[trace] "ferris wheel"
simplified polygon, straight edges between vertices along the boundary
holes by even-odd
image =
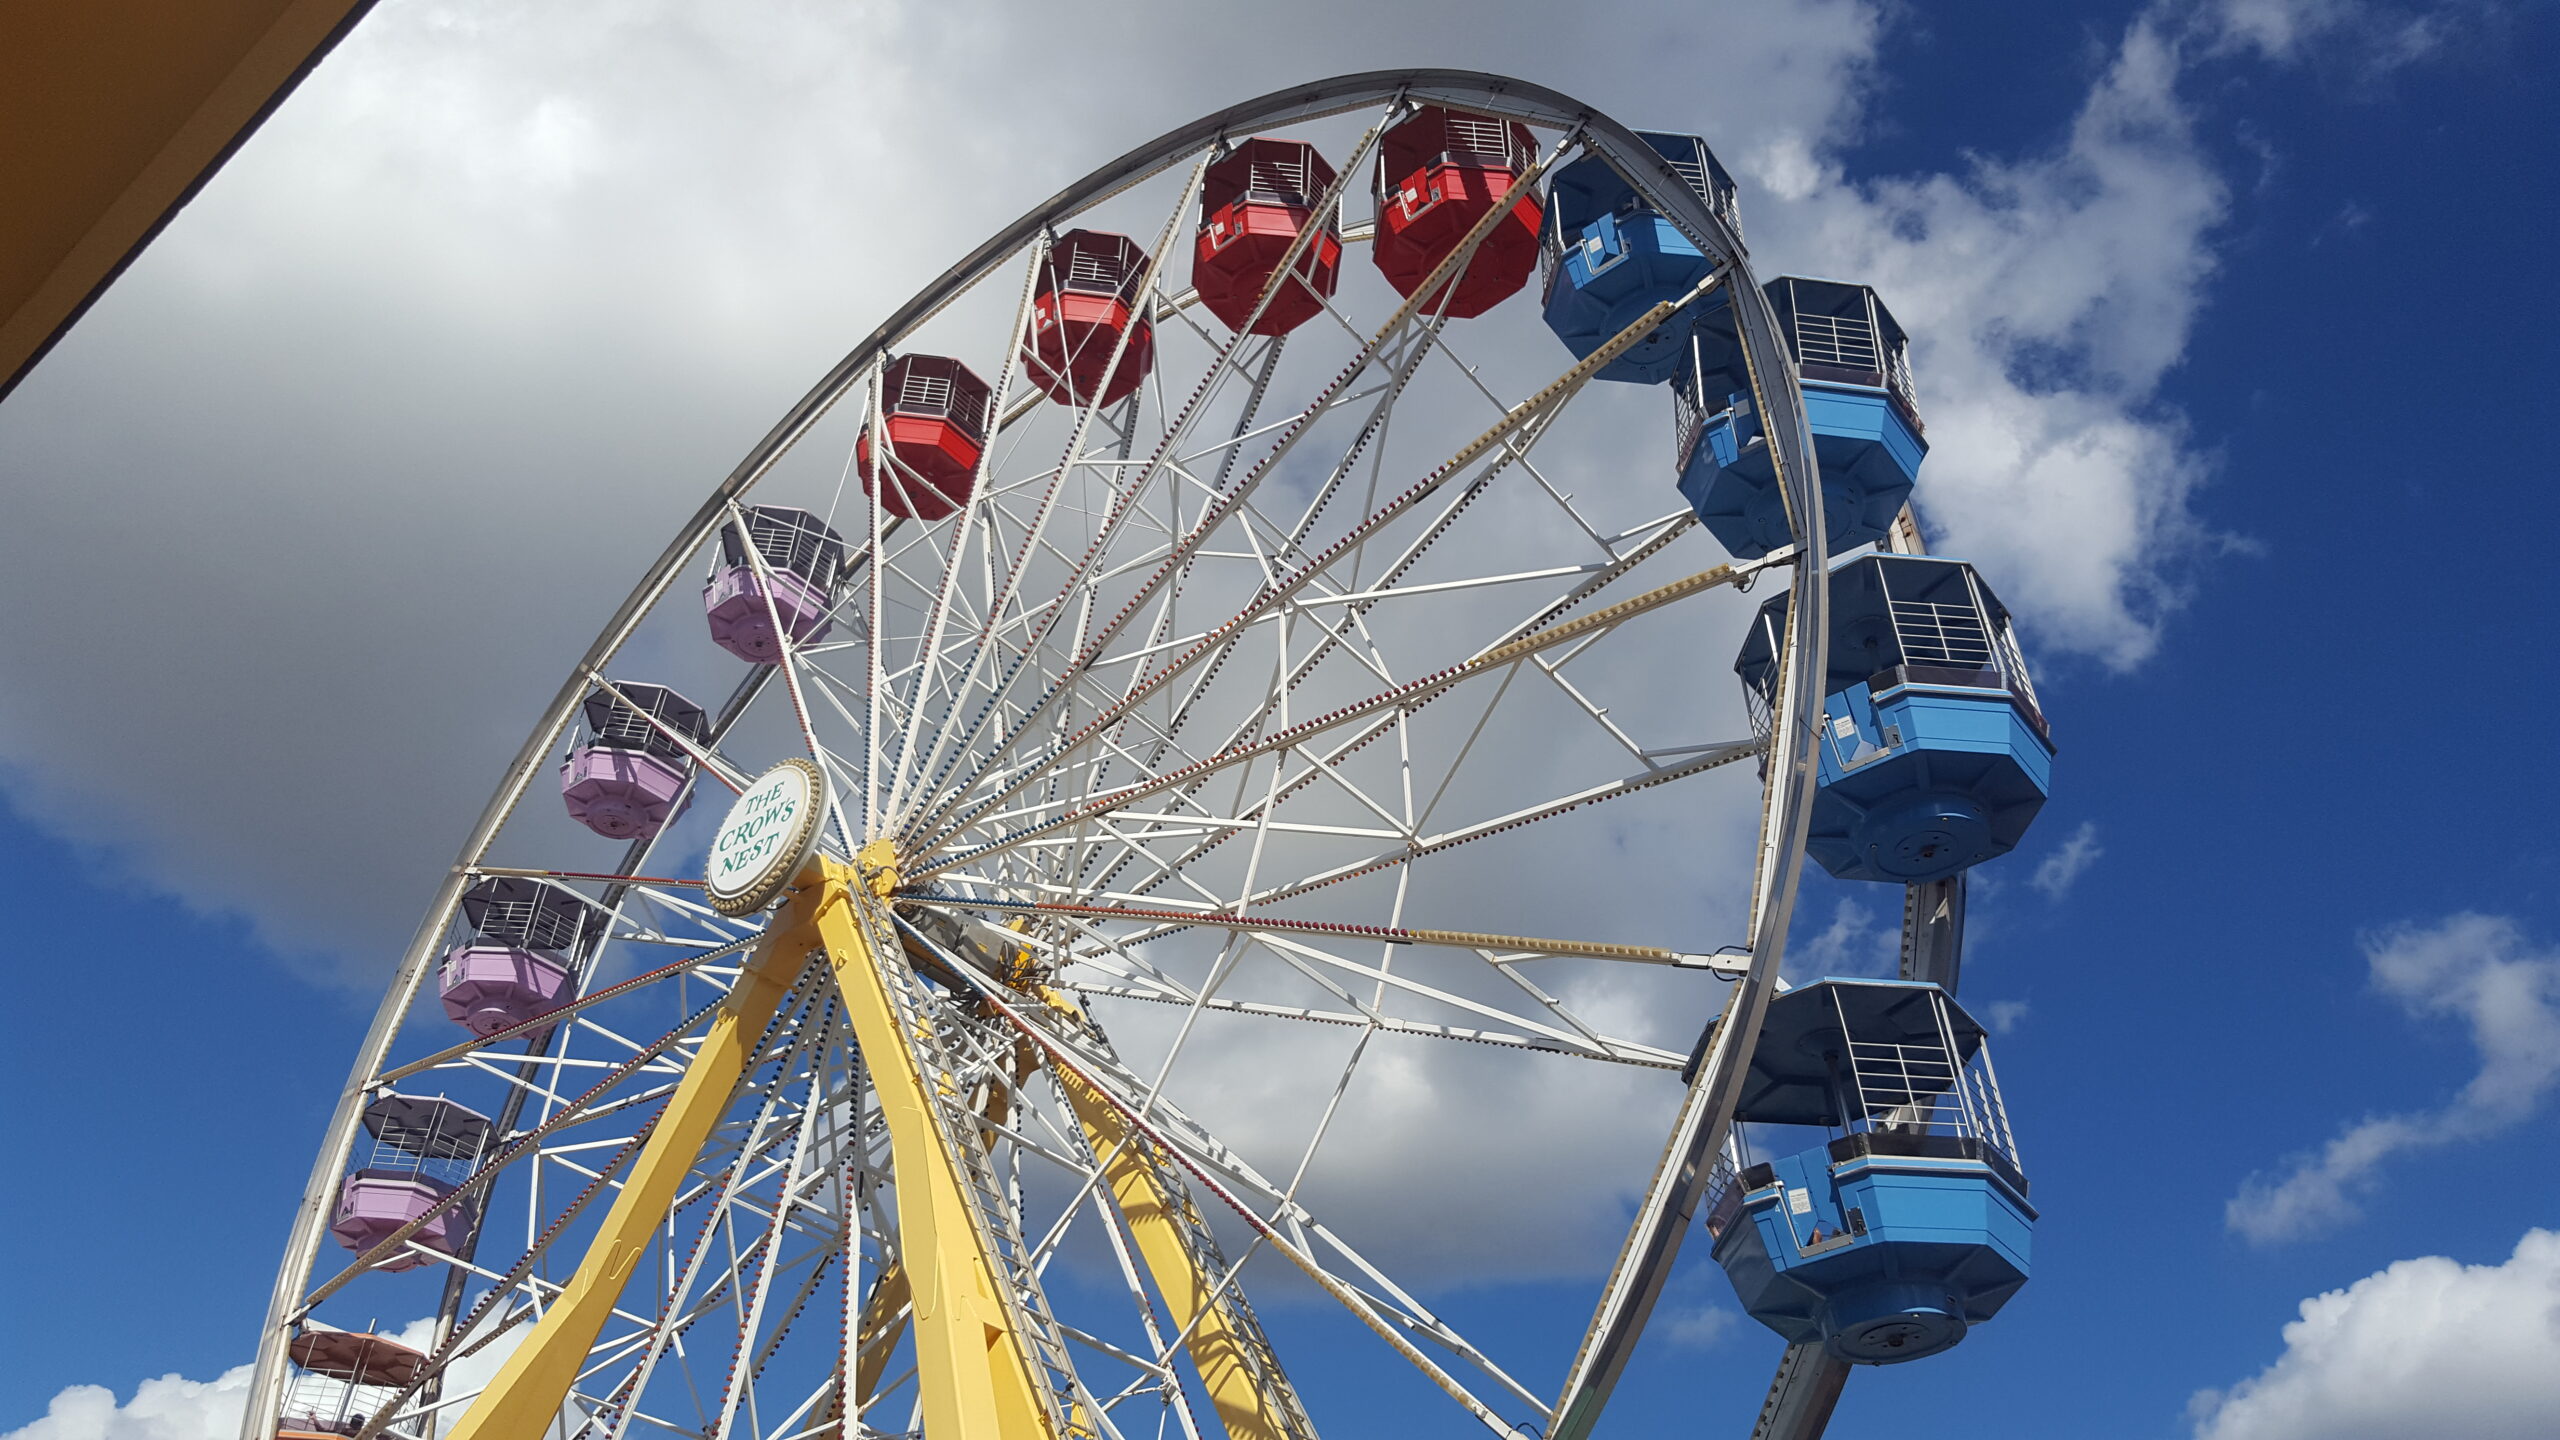
[[[1905,502],[1925,447],[1898,324],[1864,285],[1751,274],[1730,177],[1699,138],[1635,130],[1552,90],[1484,74],[1423,71],[1343,77],[1234,106],[1136,149],[1036,207],[900,308],[780,420],[651,562],[509,766],[399,966],[330,1125],[277,1276],[243,1436],[1271,1437],[1360,1430],[1363,1400],[1290,1363],[1274,1333],[1331,1325],[1448,1401],[1454,1429],[1551,1438],[1592,1433],[1691,1231],[1703,1229],[1747,1309],[1789,1342],[1756,1433],[1818,1436],[1849,1369],[1943,1350],[2023,1284],[2032,1210],[1981,1030],[1953,999],[1965,868],[2013,847],[2041,801],[2052,746],[2003,609],[1970,565],[1923,554]],[[1338,1210],[1328,1160],[1376,1125],[1374,1067],[1452,1047],[1504,1064],[1642,1075],[1669,1116],[1658,1163],[1618,1178],[1636,1215],[1571,1353],[1516,1355],[1445,1314]],[[1905,977],[1784,986],[1778,968],[1807,855],[1840,876],[1908,887]],[[1629,889],[1561,897],[1553,880],[1633,814],[1687,847],[1601,866]],[[1622,916],[1718,915],[1713,936],[1627,935]],[[1788,1125],[1836,1132],[1802,1154],[1754,1154]],[[406,1338],[369,1333],[382,1315],[432,1317]]]

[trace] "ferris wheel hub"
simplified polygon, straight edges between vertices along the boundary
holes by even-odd
[[[898,848],[892,839],[882,837],[869,840],[857,854],[856,865],[865,885],[874,895],[885,899],[897,890],[902,881]]]
[[[713,838],[706,860],[704,894],[716,912],[733,917],[751,914],[769,905],[801,877],[810,864],[827,823],[830,789],[814,763],[794,756],[779,762],[742,791]]]

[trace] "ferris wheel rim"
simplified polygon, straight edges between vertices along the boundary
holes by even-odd
[[[295,1219],[261,1336],[244,1422],[245,1440],[261,1440],[281,1401],[283,1352],[317,1256],[328,1203],[351,1152],[364,1097],[376,1084],[401,1023],[413,1010],[459,899],[589,690],[744,493],[901,339],[979,283],[1058,216],[1079,213],[1235,131],[1307,122],[1385,102],[1444,103],[1571,132],[1619,168],[1645,198],[1727,269],[1788,512],[1796,518],[1794,636],[1764,760],[1769,770],[1754,869],[1750,972],[1736,999],[1765,994],[1784,945],[1813,797],[1812,753],[1802,697],[1818,693],[1823,664],[1826,555],[1820,489],[1792,357],[1781,343],[1737,235],[1631,130],[1596,108],[1545,86],[1479,71],[1417,69],[1360,73],[1282,89],[1217,111],[1134,148],[1056,193],[969,253],[897,310],[824,375],[720,482],[621,603],[561,687],[482,812],[403,955],[342,1090]],[[787,664],[756,666],[731,702],[739,707]]]

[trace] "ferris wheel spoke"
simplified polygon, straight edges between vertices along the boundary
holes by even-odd
[[[305,1314],[397,1249],[432,1221],[459,1206],[472,1203],[503,1169],[520,1159],[539,1153],[540,1143],[561,1128],[585,1118],[606,1092],[669,1052],[696,1025],[709,1018],[720,1002],[714,1002],[610,1072],[580,1099],[569,1103],[534,1129],[510,1141],[455,1188],[365,1252],[338,1275],[309,1293],[300,1312]]]
[[[1295,753],[1295,757],[1309,770],[1320,776],[1384,824],[1390,835],[1411,841],[1417,837],[1411,817],[1399,814],[1374,798],[1341,772],[1340,768],[1310,748]],[[1300,825],[1289,828],[1302,833],[1358,834],[1347,828]],[[1253,823],[1260,829],[1278,828],[1278,823],[1269,817],[1278,809],[1277,803],[1260,807],[1264,813]],[[1405,772],[1399,767],[1399,778]]]
[[[910,716],[925,714],[939,670],[944,639],[963,571],[962,557],[974,526],[993,544],[993,500],[988,494],[992,445],[980,449],[970,476],[971,503],[964,509],[943,559],[943,577],[927,616]],[[1009,391],[1020,367],[1021,337],[1028,334],[1046,244],[1035,244],[1031,250],[1010,333],[1016,342],[1006,347],[992,393],[1001,396]],[[898,759],[892,770],[889,809],[894,814],[902,808],[922,726],[911,722],[902,739]],[[956,692],[949,698],[955,706],[958,700]]]
[[[876,825],[880,806],[881,708],[886,687],[882,674],[888,623],[884,602],[885,565],[877,561],[866,569],[870,639],[864,650],[864,720],[859,729],[862,747],[860,792],[864,827]],[[894,454],[884,435],[884,379],[886,355],[874,362],[864,381],[868,401],[864,419],[870,453],[885,462],[878,467],[880,478],[867,513],[873,556],[881,557],[892,486],[898,484]],[[813,753],[818,746],[795,681],[792,693],[795,708]],[[859,845],[843,818],[841,806],[830,806],[848,854]],[[789,662],[788,637],[777,629],[777,641],[783,645],[786,670]],[[903,508],[914,513],[918,497],[902,495]],[[823,779],[831,792],[833,780]]]
[[[1317,777],[1319,759],[1328,767],[1332,761],[1362,747],[1411,716],[1412,708],[1391,714],[1366,731],[1321,753],[1311,749],[1298,751],[1304,770],[1281,789],[1281,799],[1292,797]],[[1405,828],[1418,827],[1436,808],[1510,685],[1509,676],[1488,700],[1473,732],[1456,750],[1431,802],[1424,807],[1422,815]],[[1641,764],[1658,769],[1666,758],[1704,754],[1724,747],[1710,744],[1642,750],[1630,744]],[[1194,852],[1191,859],[1225,838],[1223,834]],[[1564,607],[1560,604],[1543,613],[1550,616]],[[1584,644],[1599,637],[1597,631],[1580,643]]]
[[[1025,827],[916,869],[917,878],[928,878],[1066,827],[1081,820],[1236,765],[1292,748],[1337,726],[1438,695],[1472,678],[1512,665],[1543,650],[1578,639],[1692,595],[1733,582],[1738,576],[1732,566],[1719,566],[1494,648],[1476,658],[1369,697],[1176,771],[1128,786],[1114,795],[1088,801],[1051,820]]]
[[[1636,566],[1656,553],[1695,519],[1684,509],[1674,520],[1640,528],[1633,535],[1651,527],[1661,532],[1620,559],[1603,566],[1600,572],[1521,622],[1500,637],[1496,644],[1507,643],[1553,620],[1564,612],[1623,577]],[[1336,746],[1326,758],[1333,759],[1357,749],[1400,725],[1412,712],[1407,710],[1389,716],[1370,729],[1352,740]],[[1312,771],[1285,788],[1284,795],[1291,794],[1314,778]],[[1449,772],[1452,776],[1473,742],[1471,738],[1452,762]],[[1499,702],[1499,693],[1487,702],[1486,718],[1490,718],[1493,706]],[[1423,589],[1418,588],[1400,592],[1404,595],[1426,593]],[[1230,741],[1231,745],[1241,738],[1242,726]],[[1400,574],[1403,567],[1400,563],[1395,572]],[[1507,692],[1509,682],[1507,678],[1503,685]],[[1648,756],[1645,763],[1652,764]]]
[[[1387,343],[1404,332],[1419,314],[1420,300],[1466,267],[1483,241],[1491,235],[1505,212],[1495,209],[1479,220],[1412,298],[1408,298],[1354,358],[1282,434],[1275,446],[1243,479],[1232,494],[1205,513],[1192,532],[1123,609],[1122,618],[1144,603],[1149,593],[1185,568],[1190,555],[1241,505],[1248,501],[1265,475],[1271,474],[1309,431],[1313,421],[1331,408],[1331,402],[1374,361]],[[1022,719],[993,745],[977,769],[952,792],[965,795],[989,767],[1000,761],[1016,739],[1026,733],[1044,705],[1035,699]],[[1420,355],[1414,354],[1395,368],[1395,378],[1385,387],[1368,426],[1364,426],[1348,455],[1355,456],[1391,405]],[[1120,621],[1116,619],[1103,636],[1074,661],[1070,669],[1081,669],[1095,649],[1116,634]],[[939,820],[941,812],[924,817],[927,825]],[[1540,171],[1543,162],[1532,162],[1530,174]],[[1352,462],[1348,457],[1336,468],[1338,473]],[[1524,186],[1532,182],[1525,175],[1519,183]],[[974,739],[974,723],[969,738]]]
[[[1581,1045],[1563,1045],[1531,1034],[1436,1023],[1381,1015],[1368,1011],[1329,1011],[1306,1006],[1218,997],[1203,999],[1149,988],[1076,979],[1061,979],[1060,985],[1076,994],[1096,998],[1176,1006],[1199,1004],[1207,1010],[1273,1020],[1367,1030],[1417,1039],[1463,1042],[1662,1071],[1677,1071],[1686,1059],[1675,1054],[1660,1060],[1632,1050],[1599,1050]]]
[[[1594,702],[1562,674],[1564,666],[1577,652],[1552,660],[1544,656],[1532,657],[1531,666],[1572,702],[1582,715],[1603,731],[1641,765],[1653,766],[1653,753],[1641,745],[1610,717],[1607,709]]]
[[[549,1028],[584,1011],[621,998],[631,992],[696,971],[708,969],[718,961],[735,956],[756,944],[756,936],[685,958],[618,983],[484,1037],[478,1037],[386,1071],[371,1079],[370,1086],[387,1088],[418,1073],[443,1066],[487,1047]]]
[[[1387,392],[1393,382],[1382,380],[1366,388],[1346,388],[1334,395],[1320,407],[1311,406],[1286,418],[1239,430],[1227,439],[1207,443],[1172,462],[1187,476],[1192,462],[1213,455],[1222,456],[1222,469],[1233,464],[1245,446],[1266,436],[1306,424],[1336,411],[1344,411]],[[1223,484],[1216,482],[1199,482],[1209,495],[1223,493]]]
[[[764,1323],[764,1311],[780,1266],[769,1252],[755,1274],[754,1295],[739,1307],[737,1335],[732,1354],[744,1356],[752,1350]],[[783,1164],[785,1173],[796,1175],[807,1168],[819,1107],[812,1104],[802,1107],[790,1156]],[[786,1187],[775,1212],[750,1245],[769,1244],[778,1251],[799,1192]],[[732,1383],[727,1389],[715,1434],[726,1434],[736,1419],[741,1397],[752,1397],[753,1385]],[[750,1182],[740,1173],[732,1182],[724,1219],[729,1231],[733,1271],[737,1266],[736,1212],[738,1197]],[[779,1097],[780,1085],[768,1103],[768,1114]],[[822,1252],[812,1251],[806,1259],[814,1263]],[[830,1021],[835,1007],[831,1001],[825,1006]],[[815,1283],[815,1263],[809,1281]]]
[[[1763,753],[1766,745],[1754,739],[1704,751],[1685,762],[1664,766],[1477,823],[1429,835],[1404,848],[1383,852],[1322,871],[1305,879],[1254,894],[1246,903],[1257,906],[1296,898],[1320,888],[1373,873],[1591,805],[1601,803]]]
[[[728,761],[656,715],[653,708],[636,703],[599,670],[590,667],[586,677],[596,687],[645,721],[654,733],[678,747],[697,765],[711,774],[734,793],[742,793],[750,778]]]
[[[1739,970],[1720,957],[1651,946],[1420,927],[1365,924],[1264,915],[1244,915],[1153,906],[1110,905],[932,895],[900,896],[900,905],[967,914],[1055,916],[1085,922],[1135,922],[1142,928],[1111,940],[1096,931],[1085,931],[1098,943],[1130,947],[1194,929],[1238,930],[1502,952],[1505,964],[1530,959],[1592,959],[1645,965],[1710,970],[1731,976]],[[1079,960],[1084,955],[1071,947],[1060,951],[1062,959]],[[1027,935],[1007,934],[1008,943],[1031,943]]]
[[[825,668],[805,659],[797,661],[815,683],[810,686],[854,736],[867,738],[870,734],[866,715],[857,715],[844,699],[849,694],[868,711],[873,703],[872,694],[866,689],[852,686]]]
[[[1540,1007],[1563,1023],[1554,1026],[1398,974],[1382,965],[1373,966],[1331,953],[1302,941],[1273,933],[1254,932],[1249,942],[1267,950],[1298,972],[1379,1022],[1388,1018],[1318,971],[1319,966],[1341,971],[1446,1008],[1517,1026],[1553,1043],[1555,1047],[1601,1059],[1638,1059],[1675,1063],[1684,1058],[1672,1052],[1600,1036],[1548,1000]],[[1546,1000],[1541,993],[1522,985],[1533,998]]]
[[[1578,529],[1606,555],[1614,559],[1616,552],[1610,541],[1572,504],[1570,498],[1529,459],[1526,445],[1517,445],[1512,457]],[[1467,362],[1445,339],[1439,348],[1452,368],[1463,376],[1472,390],[1498,412],[1505,408],[1501,399],[1482,379],[1477,366]],[[1720,267],[1712,271],[1681,303],[1681,309],[1696,303],[1725,283],[1730,267]],[[1642,335],[1620,337],[1629,344]],[[1649,324],[1644,327],[1646,334],[1656,326]]]
[[[590,1353],[593,1375],[638,1357],[632,1368],[601,1402],[604,1414],[618,1409],[624,1396],[641,1393],[670,1346],[706,1316],[726,1306],[740,1309],[739,1339],[729,1353],[742,1357],[759,1327],[754,1307],[780,1274],[804,1268],[813,1270],[806,1284],[816,1284],[816,1270],[842,1245],[842,1223],[812,1230],[802,1212],[813,1176],[803,1175],[817,1115],[823,1107],[823,1057],[802,1069],[813,1047],[795,1046],[778,1056],[784,1062],[771,1080],[747,1093],[760,1103],[724,1168],[720,1163],[731,1149],[714,1143],[695,1165],[714,1168],[673,1200],[669,1219],[712,1197],[710,1208],[685,1258],[666,1257],[677,1278],[658,1320],[621,1314],[635,1329],[619,1339],[601,1338]],[[778,1176],[800,1179],[783,1185],[772,1209],[761,1207],[750,1193]],[[786,1259],[778,1253],[794,1231],[810,1235],[814,1243],[799,1256]],[[821,987],[812,985],[799,1011],[833,1010]],[[749,1276],[759,1298],[741,1307],[731,1277]],[[716,1256],[721,1264],[720,1278],[704,1288],[702,1277]],[[607,1433],[621,1435],[633,1415],[625,1408],[623,1421]],[[739,1230],[743,1214],[754,1228],[742,1241]],[[791,1097],[806,1086],[793,1117]],[[725,1255],[711,1244],[714,1234],[722,1237]],[[816,1030],[824,1035],[831,1029],[822,1018]]]
[[[727,507],[730,525],[734,525],[756,581],[765,614],[778,651],[774,667],[783,675],[793,714],[809,758],[819,769],[820,783],[831,793],[837,788],[835,762],[817,736],[799,674],[800,664],[792,629],[782,621],[778,597],[782,590],[760,544],[753,541],[749,519],[733,499]],[[847,850],[857,845],[839,803],[825,807]],[[871,555],[883,555],[880,506],[872,506]],[[873,588],[872,614],[877,615],[880,577],[886,567],[877,560],[864,568]],[[870,646],[873,687],[877,694],[879,646]],[[871,380],[876,414],[879,375],[876,366]],[[876,744],[866,745],[866,754],[876,752]],[[878,713],[874,709],[872,731],[876,731]],[[664,725],[653,716],[652,725]]]
[[[622,1340],[602,1340],[593,1352],[602,1356],[602,1361],[591,1361],[591,1373],[601,1373],[606,1368],[612,1368],[617,1361],[617,1353],[648,1337],[649,1322],[627,1310],[618,1308],[613,1311],[622,1320],[641,1329],[637,1331],[637,1338],[626,1338]],[[748,1177],[748,1184],[756,1184],[774,1171],[771,1161],[771,1151],[776,1142],[770,1135],[760,1138],[751,1132],[737,1151],[737,1168],[747,1168],[763,1161],[763,1168]],[[771,1223],[771,1235],[781,1235],[788,1230],[804,1230],[805,1225],[800,1225],[787,1209],[779,1209],[771,1215],[763,1215],[763,1219]],[[791,1068],[785,1067],[768,1088],[768,1097],[777,1097],[791,1082]],[[526,1296],[537,1299],[542,1294],[556,1294],[559,1286],[550,1286],[547,1281],[530,1281],[532,1287]],[[799,1261],[786,1261],[770,1268],[764,1273],[782,1273],[807,1261],[805,1256]],[[517,1279],[522,1279],[522,1274],[540,1254],[540,1244],[517,1267]],[[707,1162],[727,1151],[727,1145],[715,1143],[707,1152]],[[597,1184],[604,1185],[604,1174],[609,1174],[609,1168],[602,1174],[596,1174],[592,1171],[584,1171],[584,1166],[570,1166],[581,1174],[594,1174]],[[727,1218],[727,1223],[732,1229],[732,1256],[735,1256],[735,1214]],[[783,1196],[783,1204],[791,1204],[796,1198],[796,1191],[787,1191]],[[691,1199],[678,1196],[678,1212],[691,1204]],[[632,1138],[622,1150],[626,1157],[633,1145],[637,1145],[637,1138]],[[691,1317],[687,1317],[678,1327],[678,1332],[686,1325],[691,1325]],[[760,1248],[760,1243],[750,1243],[750,1253]],[[553,1156],[553,1163],[561,1163],[557,1156]],[[612,1407],[612,1399],[607,1399],[607,1407]],[[593,1188],[588,1194],[594,1194]],[[625,1381],[626,1387],[631,1381]]]
[[[1363,544],[1518,433],[1534,426],[1541,430],[1557,409],[1595,373],[1677,309],[1666,301],[1543,389],[1507,411],[1503,419],[1432,470],[1423,480],[1372,512],[1341,539],[1260,594],[1213,633],[1221,642],[1292,600],[1346,555],[1356,554]],[[1134,685],[1130,691],[1043,758],[1051,760],[1071,751],[1094,731],[1116,721],[1150,695],[1223,646],[1215,641],[1198,646]],[[936,848],[988,810],[1010,798],[1023,781],[1001,789],[926,843]],[[1030,727],[1021,723],[990,755],[990,761]]]
[[[1090,1087],[1138,1133],[1195,1163],[1185,1165],[1192,1177],[1246,1222],[1265,1242],[1370,1327],[1371,1331],[1497,1434],[1526,1440],[1506,1419],[1399,1332],[1409,1324],[1505,1381],[1509,1378],[1479,1352],[1325,1230],[1282,1190],[1257,1176],[1250,1183],[1283,1205],[1282,1215],[1296,1227],[1327,1238],[1327,1243],[1358,1265],[1398,1301],[1393,1306],[1329,1271],[1296,1237],[1237,1198],[1218,1175],[1240,1178],[1254,1173],[1221,1145],[1198,1146],[1207,1133],[1190,1126],[1167,1126],[1159,1118],[1178,1114],[1154,1087],[1146,1087],[1118,1065],[1096,1056],[1089,1048],[1072,1047],[1056,1027],[1035,1022],[963,966],[957,967],[987,1002],[1049,1053],[1052,1067]],[[1516,1397],[1544,1417],[1551,1413],[1534,1393],[1512,1384]]]
[[[1001,623],[1013,595],[1018,594],[1033,552],[1033,542],[1043,539],[1074,463],[1082,455],[1088,433],[1103,404],[1099,386],[1092,402],[1076,408],[1076,416],[1056,477],[1043,498],[997,604],[991,607],[990,616]],[[1131,307],[1137,314],[1149,311],[1164,261],[1186,211],[1197,193],[1208,163],[1204,158],[1193,170],[1180,202],[1166,221]],[[1135,327],[1119,326],[1101,374],[1115,374],[1123,363]],[[989,705],[999,704],[1022,668],[1009,666],[990,688]],[[965,672],[964,689],[975,684],[981,664],[993,648],[982,641]],[[1074,589],[1080,573],[1072,569],[1061,598],[1044,612],[1053,614],[1063,607],[1063,594]]]

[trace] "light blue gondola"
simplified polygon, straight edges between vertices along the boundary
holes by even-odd
[[[1910,884],[1936,880],[2014,849],[2047,798],[2054,748],[2016,640],[2009,613],[1968,563],[1931,556],[1872,554],[1846,562],[1831,571],[1831,625],[1817,792],[1806,852],[1836,878]],[[1772,705],[1789,596],[1782,594],[1764,604],[1735,664],[1755,714],[1765,716]]]
[[[1784,276],[1764,286],[1803,378],[1802,393],[1823,485],[1827,537],[1833,553],[1882,539],[1910,494],[1927,448],[1912,392],[1907,335],[1869,286]],[[1792,533],[1727,302],[1712,294],[1700,306],[1674,381],[1678,487],[1709,531],[1737,558],[1757,558],[1788,542]]]
[[[1714,264],[1675,224],[1648,205],[1608,162],[1594,154],[1560,169],[1550,187],[1541,251],[1545,280],[1544,314],[1547,324],[1577,357],[1588,357],[1654,305],[1686,294],[1711,272]],[[1707,203],[1737,229],[1734,182],[1699,136],[1637,132]],[[1690,321],[1685,312],[1676,314],[1594,375],[1598,379],[1655,385],[1671,378],[1683,358]]]
[[[1935,984],[1833,978],[1796,989],[1772,999],[1736,1113],[1737,1123],[1829,1129],[1829,1140],[1755,1164],[1739,1145],[1730,1147],[1706,1199],[1714,1256],[1732,1281],[1745,1311],[1793,1343],[1820,1343],[1839,1359],[1872,1365],[1908,1361],[1946,1350],[1995,1313],[2028,1281],[2033,1210],[1981,1026]]]

